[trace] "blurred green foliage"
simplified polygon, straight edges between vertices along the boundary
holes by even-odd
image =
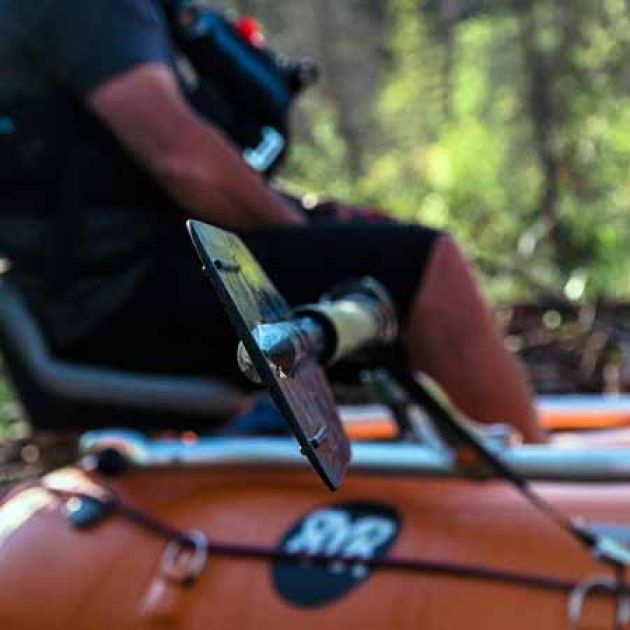
[[[4,379],[0,370],[0,439],[21,437],[25,435],[28,430],[23,418],[21,411],[14,397],[8,381]]]
[[[285,177],[302,190],[317,190],[389,209],[395,216],[450,229],[477,260],[494,297],[512,300],[552,293],[572,300],[627,299],[630,288],[630,81],[630,7],[624,0],[532,0],[517,2],[492,2],[389,0],[385,4],[384,60],[378,90],[371,98],[364,122],[360,173],[352,173],[347,165],[349,147],[339,126],[339,104],[330,98],[311,98],[303,107],[311,129],[294,150]]]

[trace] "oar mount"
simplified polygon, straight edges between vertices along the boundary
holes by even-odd
[[[395,308],[386,290],[373,278],[366,277],[356,282],[339,287],[322,298],[319,303],[298,307],[288,320],[278,322],[257,324],[251,331],[256,342],[271,368],[281,378],[289,378],[302,362],[314,358],[320,365],[325,366],[347,357],[360,350],[380,345],[390,344],[397,338],[398,326]],[[260,384],[261,380],[242,341],[238,348],[237,357],[240,370],[253,382]]]

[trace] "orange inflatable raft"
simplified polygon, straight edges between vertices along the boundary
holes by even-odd
[[[200,255],[244,341],[241,368],[266,382],[316,471],[336,493],[329,493],[310,470],[292,438],[223,437],[155,440],[130,432],[101,432],[84,435],[82,465],[55,473],[6,497],[0,507],[0,627],[12,630],[209,629],[426,630],[516,630],[582,628],[630,629],[630,592],[625,574],[630,562],[630,456],[614,435],[603,440],[611,445],[598,448],[574,438],[546,445],[514,446],[509,436],[472,426],[429,395],[424,385],[395,366],[396,377],[411,399],[434,415],[433,433],[420,416],[400,425],[407,441],[364,441],[353,444],[352,464],[342,483],[350,451],[320,366],[327,347],[347,349],[361,341],[389,338],[391,313],[370,281],[362,293],[312,309],[306,324],[290,311],[235,237],[200,224],[191,226]],[[349,312],[361,326],[347,326]],[[319,320],[325,310],[330,316],[325,327]]]
[[[612,442],[629,439],[620,429],[630,430],[630,395],[614,396],[590,395],[548,395],[538,397],[536,406],[541,424],[550,432],[559,433],[578,431],[595,431],[614,430],[610,437]],[[380,405],[341,407],[341,412],[348,433],[354,440],[377,439],[394,439],[399,431],[388,409]]]
[[[289,628],[438,629],[630,628],[627,593],[612,593],[613,571],[594,559],[579,544],[501,481],[465,478],[447,451],[412,443],[358,443],[353,446],[353,464],[341,489],[333,494],[323,488],[289,438],[212,438],[193,441],[151,441],[137,434],[104,432],[86,436],[83,446],[91,453],[114,446],[134,466],[115,476],[73,468],[53,473],[36,485],[16,490],[0,507],[0,627],[15,630],[87,630],[175,628],[188,630]],[[593,529],[611,534],[621,543],[630,542],[630,458],[625,448],[585,448],[575,445],[506,447],[502,458],[535,485],[535,489],[565,515],[587,519]]]

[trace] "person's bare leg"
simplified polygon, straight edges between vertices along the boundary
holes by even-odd
[[[466,261],[451,238],[443,235],[436,243],[423,278],[422,285],[416,294],[404,339],[412,367],[421,370],[437,380],[459,409],[473,419],[484,423],[506,422],[515,426],[523,435],[526,441],[535,442],[544,441],[545,435],[538,423],[533,404],[532,393],[520,363],[506,349],[491,312],[479,290]]]

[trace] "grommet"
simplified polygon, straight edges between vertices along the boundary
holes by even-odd
[[[197,530],[192,530],[187,533],[190,545],[178,540],[174,540],[167,546],[162,559],[161,571],[163,576],[184,586],[191,586],[196,580],[205,568],[208,556],[208,544],[205,535]]]
[[[630,620],[630,597],[624,583],[624,590],[620,592],[618,581],[612,577],[606,576],[592,576],[579,583],[570,594],[568,605],[568,610],[569,630],[578,630],[580,622],[583,616],[585,603],[588,599],[598,592],[607,592],[616,597],[616,627],[624,627]]]

